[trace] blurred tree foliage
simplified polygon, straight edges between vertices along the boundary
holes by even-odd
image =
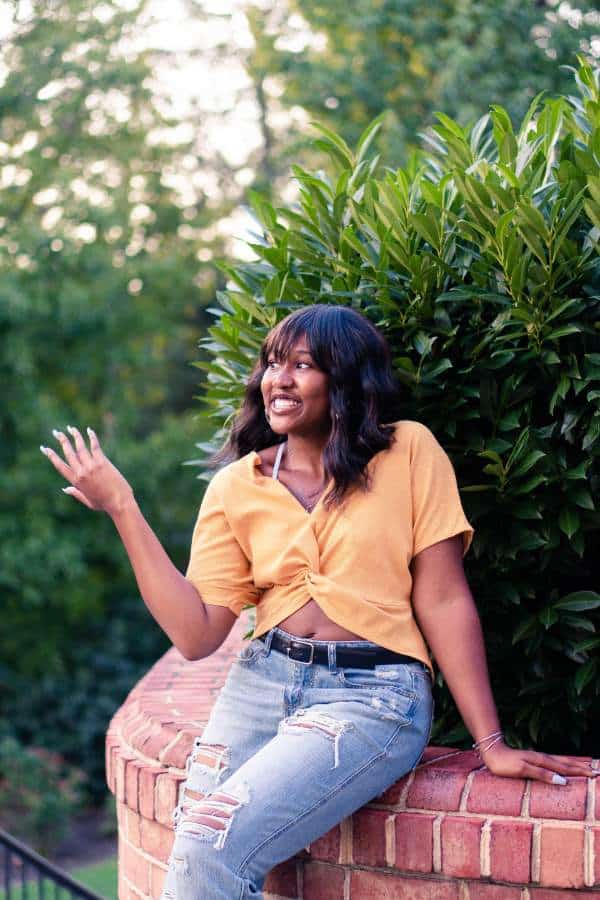
[[[332,0],[288,0],[265,8],[248,8],[255,44],[248,65],[256,80],[268,76],[265,94],[273,120],[280,109],[300,107],[335,130],[353,144],[366,124],[386,108],[393,112],[379,145],[385,159],[402,164],[409,149],[419,144],[418,132],[433,122],[433,110],[442,109],[463,124],[484,114],[491,103],[502,104],[514,119],[521,119],[537,92],[565,93],[570,87],[569,75],[559,66],[573,63],[575,52],[591,52],[591,40],[600,32],[600,16],[596,2],[581,0],[574,6],[552,0],[524,3],[515,0],[499,3],[494,0],[452,0],[424,5],[414,0],[359,0],[350,4]]]
[[[180,468],[198,431],[188,411],[196,376],[190,364],[204,320],[203,308],[213,291],[199,277],[199,231],[217,212],[207,212],[203,197],[183,196],[173,173],[183,170],[187,146],[178,140],[171,121],[158,113],[149,83],[150,60],[136,48],[136,22],[142,8],[81,0],[28,3],[27,21],[19,22],[20,4],[15,4],[15,26],[0,48],[3,79],[0,89],[0,376],[4,400],[0,413],[0,583],[2,596],[0,687],[4,714],[17,738],[54,748],[95,773],[97,787],[101,785],[103,736],[109,716],[147,665],[168,643],[142,607],[127,560],[109,518],[91,512],[60,491],[65,484],[38,449],[40,444],[55,444],[50,429],[70,424],[95,427],[105,450],[132,483],[142,507],[177,565],[185,566],[195,511],[201,492],[190,471]]]

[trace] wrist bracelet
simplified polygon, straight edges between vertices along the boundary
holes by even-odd
[[[483,748],[477,747],[476,751],[480,759],[482,758],[482,754],[485,753],[498,742],[503,741],[504,738],[502,732],[495,737]]]
[[[490,749],[493,745],[502,740],[504,736],[502,731],[496,731],[473,743],[472,747],[481,758],[481,753]]]

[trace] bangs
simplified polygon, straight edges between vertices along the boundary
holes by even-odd
[[[327,320],[325,313],[326,307],[311,306],[297,311],[283,319],[270,333],[267,337],[261,351],[261,365],[266,368],[268,359],[271,355],[278,361],[285,361],[296,344],[304,338],[314,363],[325,372],[329,371],[333,362],[331,354],[335,341],[330,324]]]
[[[293,348],[301,338],[307,338],[308,350],[312,353],[310,335],[304,323],[297,320],[286,319],[281,322],[268,336],[262,348],[261,355],[263,364],[266,365],[269,357],[272,356],[278,361],[283,361],[287,359]]]

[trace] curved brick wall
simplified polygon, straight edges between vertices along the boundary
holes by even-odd
[[[574,779],[565,787],[497,778],[488,774],[474,754],[430,746],[417,769],[293,859],[274,869],[267,879],[267,896],[316,900],[552,900],[600,898],[600,780]],[[189,663],[173,648],[140,681],[111,722],[106,741],[107,781],[117,800],[119,831],[119,899],[124,900],[159,897],[173,835],[171,817],[194,738],[200,733],[229,666],[233,650],[241,644],[246,623],[239,622],[220,649],[207,659]]]

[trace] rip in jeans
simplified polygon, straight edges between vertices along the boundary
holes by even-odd
[[[215,848],[220,850],[223,846],[237,810],[249,801],[249,793],[246,785],[241,783],[228,791],[219,791],[218,786],[229,768],[230,760],[230,748],[224,745],[216,745],[204,743],[198,737],[186,764],[188,774],[204,776],[210,778],[211,788],[208,792],[196,791],[184,784],[182,799],[173,814],[177,833],[202,838],[213,839]]]
[[[338,720],[317,711],[300,709],[291,716],[283,720],[280,724],[278,731],[292,733],[308,729],[317,731],[323,734],[328,738],[333,740],[334,746],[334,763],[333,768],[337,768],[339,764],[339,743],[342,733],[351,727],[351,723]]]

